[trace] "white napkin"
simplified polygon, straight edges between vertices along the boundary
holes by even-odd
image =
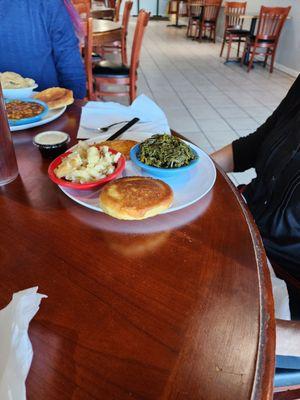
[[[15,293],[11,301],[4,309],[0,310],[0,400],[26,400],[26,393],[25,382],[32,360],[33,355],[32,346],[28,334],[28,327],[31,320],[37,312],[42,298],[47,296],[37,293],[38,288],[36,287]]]
[[[116,122],[128,121],[136,117],[140,118],[140,121],[134,125],[119,138],[129,138],[136,140],[133,134],[141,133],[150,136],[156,133],[160,134],[165,133],[170,133],[170,130],[167,119],[163,111],[158,106],[158,105],[145,95],[140,95],[132,104],[131,106],[126,106],[113,102],[89,102],[83,107],[81,117],[77,138],[82,139],[93,138],[100,135],[103,135],[103,141],[123,127],[127,123],[119,124],[111,128],[105,133],[101,134],[96,128],[107,126]]]

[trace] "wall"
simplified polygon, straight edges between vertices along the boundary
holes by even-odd
[[[283,6],[285,7],[291,5],[292,7],[290,14],[291,19],[286,21],[286,22],[281,35],[276,58],[276,67],[296,77],[300,72],[300,0],[248,0],[247,11],[250,13],[257,13],[262,5],[267,6]],[[218,26],[218,36],[222,38],[224,26],[224,22],[223,9],[222,9]]]
[[[157,9],[157,5],[158,3],[158,7],[159,15],[163,16],[167,16],[167,12],[168,0],[139,0],[139,8],[141,9],[145,9],[146,11],[150,11],[152,16],[156,15]],[[137,15],[138,11],[138,2],[137,0],[133,0],[133,5],[131,14],[133,15]],[[121,2],[125,4],[125,1]],[[123,9],[122,7],[121,10]]]

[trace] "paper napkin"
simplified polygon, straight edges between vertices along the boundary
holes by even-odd
[[[126,106],[113,102],[89,102],[83,107],[81,116],[80,125],[77,137],[79,139],[93,138],[100,135],[103,135],[103,140],[110,136],[120,129],[125,123],[116,126],[109,129],[108,133],[102,134],[96,128],[107,126],[116,122],[128,121],[136,117],[140,118],[140,121],[119,137],[135,139],[134,134],[138,134],[140,133],[147,136],[157,133],[170,133],[170,130],[166,116],[159,106],[153,101],[145,95],[140,95],[130,106]]]
[[[0,400],[26,400],[26,393],[25,382],[32,361],[33,353],[32,346],[28,334],[28,327],[30,322],[38,310],[42,298],[48,297],[37,292],[38,288],[36,287],[15,293],[11,301],[4,309],[0,310]]]

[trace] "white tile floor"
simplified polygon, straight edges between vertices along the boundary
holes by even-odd
[[[235,139],[253,132],[267,118],[280,102],[295,79],[278,71],[271,74],[260,66],[256,66],[249,74],[237,64],[233,63],[225,65],[219,56],[220,44],[201,43],[185,38],[185,29],[178,29],[166,26],[166,22],[151,21],[146,30],[141,59],[138,84],[139,93],[144,93],[157,102],[166,113],[171,128],[186,136],[209,153],[229,143]],[[235,183],[246,183],[251,180],[254,175],[254,171],[248,171],[242,174],[232,174],[231,177]],[[131,27],[131,33],[136,21],[132,18]]]

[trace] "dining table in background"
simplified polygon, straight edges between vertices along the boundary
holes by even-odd
[[[113,8],[107,7],[103,5],[93,5],[90,12],[91,17],[95,19],[104,19],[113,20],[115,13],[115,9]]]
[[[0,308],[7,304],[13,292],[35,286],[39,286],[39,292],[48,295],[30,326],[29,331],[34,353],[33,361],[27,381],[27,400],[69,400],[73,399],[118,400],[140,399],[155,400],[179,399],[190,400],[272,400],[275,337],[272,292],[264,250],[256,227],[240,196],[224,173],[218,169],[215,186],[204,198],[182,210],[140,221],[119,221],[101,213],[84,208],[67,197],[47,176],[49,160],[43,158],[32,142],[34,135],[42,131],[55,130],[63,131],[71,135],[71,145],[75,144],[83,101],[76,101],[60,118],[47,125],[13,133],[20,175],[13,183],[0,188],[1,247],[0,292]]]
[[[116,41],[121,41],[122,31],[122,27],[121,23],[108,20],[97,19],[93,19],[93,45],[95,46],[99,46],[105,43],[108,43]]]
[[[180,5],[185,6],[187,6],[187,0],[170,0],[169,8],[169,12],[168,12],[171,16],[175,14],[175,24],[169,24],[166,26],[171,27],[181,28],[187,26],[184,24],[179,24],[180,6]],[[175,4],[175,10],[172,9],[173,4]]]

